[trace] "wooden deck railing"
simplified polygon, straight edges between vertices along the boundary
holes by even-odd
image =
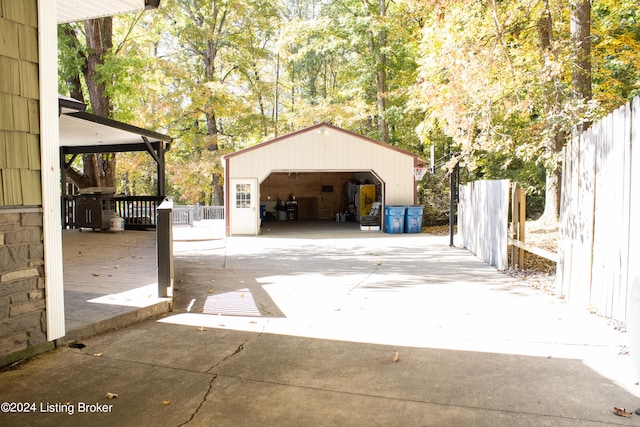
[[[156,220],[157,216],[158,200],[157,196],[114,196],[114,210],[116,215],[124,219],[125,229],[152,229],[156,228]],[[64,197],[62,204],[62,218],[63,228],[77,228],[77,213],[78,215],[77,200],[78,196],[69,195]]]

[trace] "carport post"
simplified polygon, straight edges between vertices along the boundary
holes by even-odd
[[[173,283],[174,275],[172,221],[172,216],[173,200],[167,196],[157,209],[157,220],[156,224],[157,242],[158,298],[172,298],[173,294]]]

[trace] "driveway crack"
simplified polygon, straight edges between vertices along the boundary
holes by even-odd
[[[351,292],[357,288],[363,283],[367,280],[379,270],[380,264],[380,263],[376,265],[376,266],[371,272],[357,283],[347,292],[347,295],[351,295]]]
[[[214,374],[209,382],[208,387],[202,399],[194,411],[191,415],[188,420],[178,425],[180,426],[177,427],[181,427],[186,425],[190,423],[195,417],[206,401],[212,390],[214,381],[216,380],[218,376],[217,374]]]
[[[218,374],[212,373],[212,377],[210,381],[202,399],[189,418],[189,419],[179,425],[178,427],[184,426],[192,422],[195,417],[209,397],[213,388],[214,382],[218,378]],[[208,373],[220,365],[224,362],[235,356],[244,350],[244,346],[248,343],[249,339],[247,339],[237,347],[235,351],[229,355],[226,356],[221,360],[210,368],[204,372]]]

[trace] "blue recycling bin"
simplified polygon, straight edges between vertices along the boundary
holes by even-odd
[[[421,233],[422,229],[422,222],[423,206],[407,206],[405,214],[405,233]]]
[[[405,214],[406,206],[385,206],[384,210],[385,214],[385,232],[391,234],[399,234],[403,233],[404,229],[405,218]]]

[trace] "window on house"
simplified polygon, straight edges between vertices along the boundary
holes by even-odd
[[[251,184],[236,184],[236,208],[251,208]]]

